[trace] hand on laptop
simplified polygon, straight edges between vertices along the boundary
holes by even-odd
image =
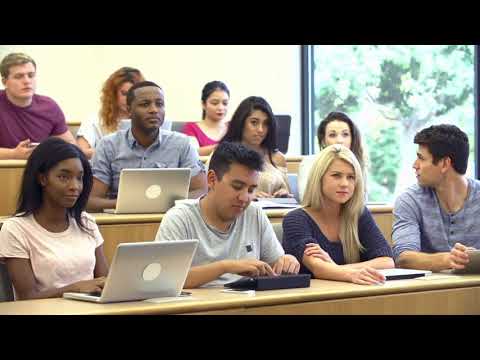
[[[229,273],[238,274],[244,276],[254,277],[259,276],[266,276],[275,275],[273,270],[269,264],[259,260],[253,259],[241,259],[239,260],[226,260],[225,263],[225,273]]]
[[[70,292],[90,293],[94,293],[101,292],[103,288],[105,283],[106,277],[100,277],[90,280],[86,280],[77,282],[71,285],[72,289],[68,291]]]
[[[273,193],[272,197],[280,198],[284,198],[293,197],[293,194],[291,194],[287,191],[289,190],[282,189]]]
[[[289,254],[288,254],[281,256],[273,266],[273,270],[277,275],[286,274],[298,274],[300,268],[300,264],[299,263],[295,257]]]

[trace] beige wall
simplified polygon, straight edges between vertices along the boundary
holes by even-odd
[[[102,84],[112,72],[123,66],[131,66],[139,68],[148,80],[154,81],[164,88],[166,95],[166,118],[177,121],[198,121],[201,115],[200,99],[202,86],[210,80],[222,80],[230,87],[231,95],[230,117],[241,100],[250,95],[264,96],[270,103],[276,114],[290,114],[292,118],[292,132],[289,147],[289,154],[293,155],[300,154],[300,46],[242,45],[148,45],[144,46],[124,45],[24,45],[22,46],[0,46],[0,57],[12,51],[22,51],[32,56],[37,63],[38,88],[37,92],[54,98],[61,106],[68,120],[82,120],[97,113],[99,104],[99,94]]]

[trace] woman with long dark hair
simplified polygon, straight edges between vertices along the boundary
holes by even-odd
[[[361,135],[358,128],[348,115],[342,112],[333,111],[329,113],[320,123],[317,130],[317,138],[320,151],[329,145],[336,144],[344,145],[353,152],[359,162],[364,180],[366,185],[366,155],[363,149]],[[301,200],[303,197],[307,182],[308,177],[317,155],[305,156],[299,166],[298,175],[298,187]],[[363,187],[366,193],[366,186]]]
[[[52,137],[39,144],[29,158],[25,168],[15,217],[5,220],[0,232],[0,260],[4,260],[18,300],[59,297],[65,292],[101,292],[108,269],[103,250],[103,239],[93,218],[84,211],[92,187],[93,179],[89,162],[81,150],[75,146],[57,138]]]
[[[201,96],[202,108],[202,120],[199,122],[187,122],[181,132],[191,137],[198,149],[199,155],[204,156],[212,153],[221,139],[225,134],[227,129],[227,125],[224,121],[226,117],[230,95],[230,91],[224,83],[220,81],[210,81],[203,87]]]
[[[277,143],[277,126],[274,114],[269,104],[263,97],[251,96],[242,101],[232,116],[227,132],[222,141],[237,142],[241,143],[255,150],[264,157],[265,161],[264,170],[261,172],[256,193],[257,197],[287,197],[291,196],[287,175],[287,166],[285,156],[278,150]]]

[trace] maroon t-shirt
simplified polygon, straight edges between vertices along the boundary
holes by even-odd
[[[4,90],[0,90],[0,147],[9,148],[15,148],[19,142],[29,138],[33,142],[40,142],[52,135],[57,135],[65,133],[68,129],[65,121],[65,117],[62,111],[55,101],[48,97],[39,95],[34,95],[31,104],[26,107],[19,107],[10,102],[7,97]]]

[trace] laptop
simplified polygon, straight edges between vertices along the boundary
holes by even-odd
[[[142,168],[140,169],[124,169],[121,171],[118,190],[116,209],[104,209],[105,213],[124,214],[147,213],[164,213],[174,206],[175,200],[187,198],[190,184],[191,168]]]
[[[402,269],[404,268],[393,268],[389,269],[383,269],[378,271],[385,276],[387,281],[390,280],[394,280],[411,279],[428,276],[432,274],[432,272],[428,270]]]
[[[279,208],[296,208],[300,206],[300,205],[296,199],[287,197],[288,198],[258,198],[256,201],[257,205],[258,205],[262,207],[262,209]]]
[[[198,240],[181,240],[156,242],[122,243],[117,247],[103,291],[99,294],[76,293],[68,292],[63,294],[64,298],[101,303],[121,302],[168,297],[179,297],[187,276],[195,252],[198,245]]]

